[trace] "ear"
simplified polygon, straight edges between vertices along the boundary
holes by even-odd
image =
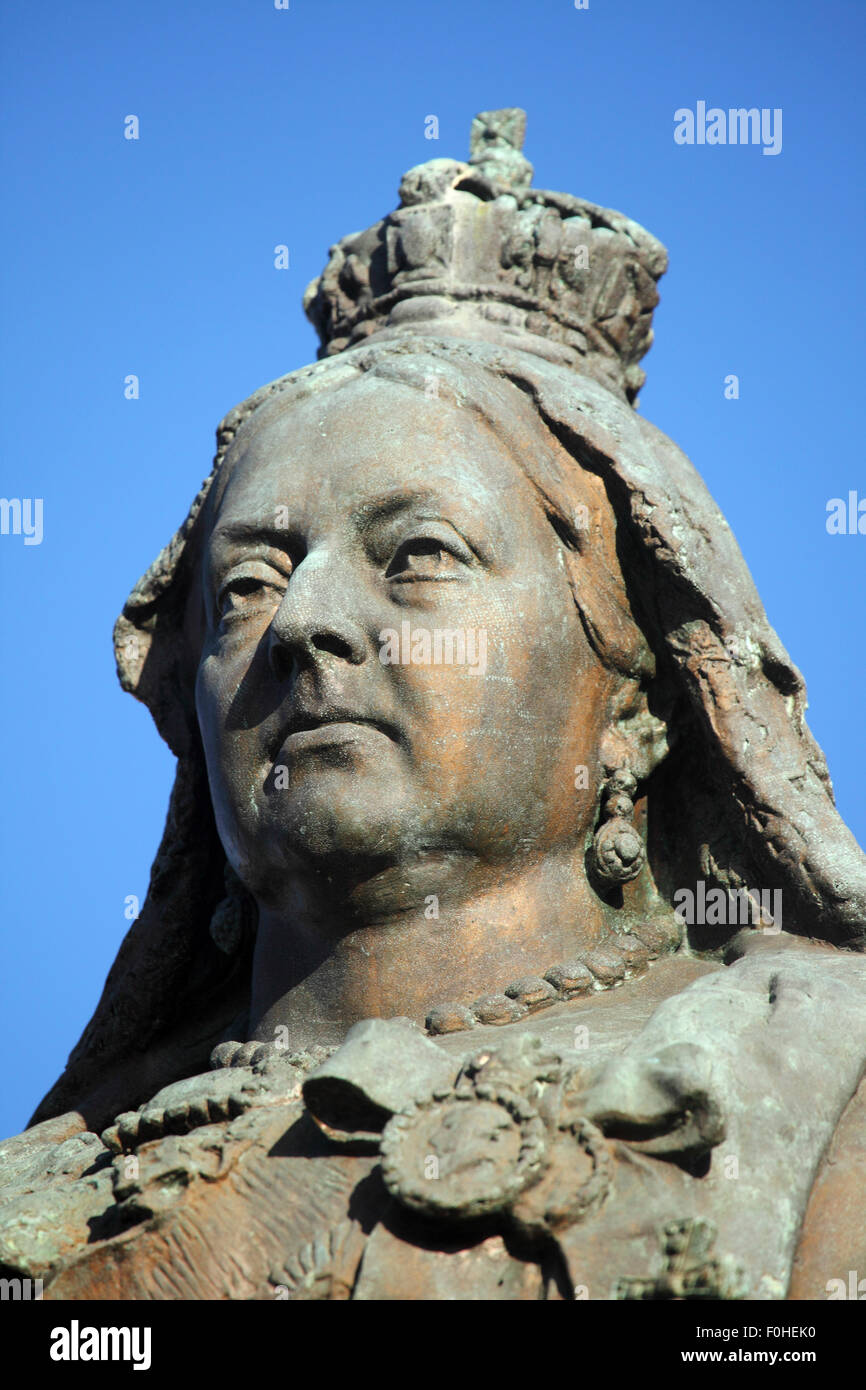
[[[646,691],[638,681],[626,678],[612,699],[610,722],[601,740],[600,754],[602,764],[608,777],[618,769],[629,769],[640,782],[646,780],[667,755],[669,750],[667,722],[650,711]]]

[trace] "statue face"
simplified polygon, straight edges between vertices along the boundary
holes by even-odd
[[[219,832],[231,863],[261,904],[276,908],[289,904],[298,874],[364,879],[386,868],[463,857],[471,873],[498,872],[549,853],[582,853],[597,783],[597,751],[614,681],[588,646],[568,584],[562,545],[524,474],[490,428],[469,412],[382,379],[363,379],[320,398],[268,402],[242,430],[227,461],[228,482],[211,515],[204,559],[206,630],[196,682],[196,703]],[[589,790],[574,790],[577,764],[589,767]]]

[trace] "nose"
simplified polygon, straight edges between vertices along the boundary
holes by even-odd
[[[319,664],[323,657],[329,656],[353,665],[360,665],[367,656],[367,643],[362,629],[350,612],[353,594],[351,577],[324,551],[309,552],[291,575],[285,594],[270,626],[268,655],[271,668],[279,680],[287,679],[299,666]]]

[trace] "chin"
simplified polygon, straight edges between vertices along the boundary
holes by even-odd
[[[339,878],[355,878],[367,876],[415,852],[419,841],[418,817],[391,782],[390,786],[326,785],[331,779],[319,779],[317,787],[303,793],[294,792],[280,808],[279,818],[274,818],[269,807],[264,818],[272,868],[278,861],[283,875],[305,869]],[[262,828],[250,838],[257,841]]]

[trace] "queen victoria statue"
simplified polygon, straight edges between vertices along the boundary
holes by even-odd
[[[689,460],[635,411],[666,250],[629,218],[570,195],[533,189],[520,110],[484,112],[473,121],[470,160],[434,159],[403,176],[396,213],[335,245],[304,306],[321,338],[320,360],[262,388],[221,422],[215,464],[180,528],[129,596],[114,633],[121,684],[147,706],[178,762],[174,789],[145,904],[117,955],[95,1014],[26,1132],[0,1145],[0,1259],[5,1271],[43,1280],[45,1299],[826,1299],[828,1282],[866,1265],[866,859],[836,812],[826,764],[805,723],[805,686],[768,621],[732,534]]]

